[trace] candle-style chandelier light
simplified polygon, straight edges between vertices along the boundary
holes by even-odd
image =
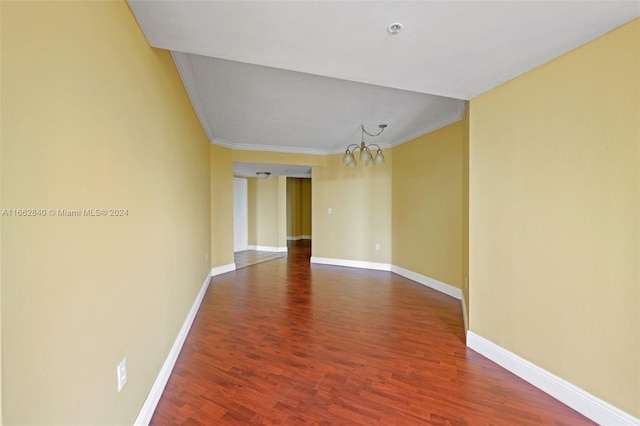
[[[385,162],[384,156],[379,145],[375,144],[366,145],[364,139],[365,132],[369,136],[374,137],[379,136],[387,126],[386,124],[380,124],[378,133],[374,134],[367,132],[361,124],[361,145],[353,144],[349,145],[347,148],[343,158],[343,163],[349,167],[355,167],[356,163],[354,155],[356,150],[360,150],[359,160],[364,162],[365,166],[370,167]],[[371,147],[375,147],[377,150],[375,157],[371,154]]]

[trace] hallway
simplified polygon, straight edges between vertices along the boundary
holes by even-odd
[[[214,277],[207,292],[152,420],[151,425],[218,425],[235,424],[414,425],[421,424],[446,425],[487,424],[502,425],[567,424],[576,425],[593,423],[549,396],[466,347],[460,304],[457,300],[392,273],[310,264],[310,241],[290,242],[288,256]]]

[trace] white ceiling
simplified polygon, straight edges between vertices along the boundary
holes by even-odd
[[[240,149],[319,153],[342,152],[348,143],[359,143],[361,122],[372,133],[381,122],[390,125],[379,138],[365,140],[385,146],[393,146],[459,119],[464,113],[464,102],[537,66],[640,16],[640,1],[256,1],[231,1],[129,0],[130,6],[151,46],[171,50],[194,107],[211,142]],[[386,29],[393,22],[403,23],[404,30],[392,36]]]
[[[384,148],[409,140],[462,118],[465,106],[465,101],[361,83],[196,55],[174,52],[173,55],[207,135],[212,142],[238,149],[254,149],[287,152],[303,152],[317,154],[343,152],[348,144],[360,142],[362,134],[360,128],[361,122],[369,133],[377,133],[379,123],[390,125],[374,142]]]

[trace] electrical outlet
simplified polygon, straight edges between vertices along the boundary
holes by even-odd
[[[375,250],[378,251],[380,250],[380,245],[381,244],[377,243],[375,245]]]
[[[120,392],[124,386],[126,382],[127,378],[126,367],[126,357],[122,359],[122,361],[118,364],[117,368],[118,390],[118,392]]]
[[[327,210],[327,212],[330,216],[332,213],[332,209],[330,206]]]

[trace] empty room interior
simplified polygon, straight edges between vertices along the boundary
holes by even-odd
[[[636,1],[521,2],[269,1],[115,1],[95,2],[0,1],[0,425],[323,424],[571,424],[640,425],[640,3]],[[237,254],[248,251],[271,254],[256,266],[236,264]]]

